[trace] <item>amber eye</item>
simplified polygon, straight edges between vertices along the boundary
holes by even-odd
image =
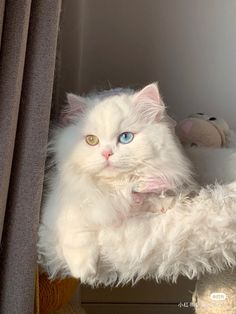
[[[98,144],[99,142],[99,140],[97,136],[95,135],[87,135],[85,138],[85,139],[87,143],[88,144],[92,146],[94,146]]]

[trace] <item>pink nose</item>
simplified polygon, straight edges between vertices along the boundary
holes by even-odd
[[[102,153],[102,154],[105,158],[107,161],[112,154],[113,156],[113,154],[112,150],[104,150]]]

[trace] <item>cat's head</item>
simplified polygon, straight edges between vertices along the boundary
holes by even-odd
[[[175,144],[174,136],[172,130],[172,123],[165,112],[165,108],[160,95],[157,84],[152,83],[138,92],[121,92],[116,95],[113,94],[106,97],[100,96],[84,98],[70,94],[68,96],[69,109],[66,116],[67,122],[72,122],[60,132],[58,139],[57,150],[59,161],[65,164],[75,171],[82,172],[92,175],[102,177],[115,177],[124,174],[132,173],[141,167],[150,166],[155,158],[158,167],[160,168],[170,162],[172,157],[172,163],[178,162],[173,150],[178,148]]]

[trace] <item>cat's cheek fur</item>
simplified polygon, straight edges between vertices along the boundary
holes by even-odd
[[[92,146],[87,144],[83,138],[82,138],[74,150],[71,154],[67,159],[65,163],[69,166],[77,168],[79,172],[90,174],[92,175],[97,173],[103,169],[105,165],[105,160],[101,153],[101,149],[97,146]]]

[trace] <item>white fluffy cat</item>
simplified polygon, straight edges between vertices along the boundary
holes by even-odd
[[[159,196],[165,192],[180,193],[183,188],[193,183],[189,161],[184,155],[173,131],[173,127],[167,115],[156,84],[150,84],[138,92],[127,90],[115,90],[83,98],[72,94],[68,95],[69,108],[63,119],[70,123],[56,131],[51,144],[55,157],[56,168],[50,185],[50,189],[42,213],[38,245],[41,263],[47,266],[47,270],[52,277],[58,272],[80,278],[82,282],[96,273],[96,267],[99,256],[99,249],[97,243],[98,233],[101,227],[119,224],[125,219],[144,210],[150,211],[157,210],[163,207],[163,199]]]

